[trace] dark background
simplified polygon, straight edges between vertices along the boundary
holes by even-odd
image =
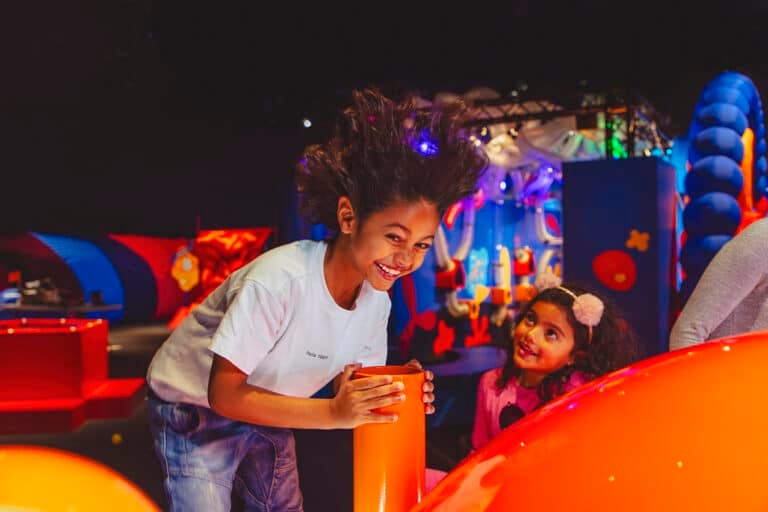
[[[699,92],[718,71],[736,70],[752,78],[760,91],[768,95],[768,59],[764,3],[735,0],[721,6],[674,8],[650,4],[622,6],[606,2],[511,2],[500,8],[488,5],[361,4],[332,12],[314,4],[148,0],[106,0],[85,2],[28,2],[11,7],[4,17],[0,90],[0,168],[3,194],[0,203],[0,232],[31,230],[66,233],[123,232],[176,236],[192,236],[197,228],[278,226],[278,241],[293,237],[292,166],[304,145],[321,141],[354,87],[375,83],[392,95],[415,89],[429,99],[438,91],[462,93],[475,86],[488,86],[504,94],[525,82],[531,95],[555,98],[581,87],[630,89],[638,92],[669,118],[668,135],[685,134]],[[311,129],[301,127],[305,115],[313,121]]]

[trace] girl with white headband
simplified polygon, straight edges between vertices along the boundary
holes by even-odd
[[[475,420],[472,435],[472,448],[478,450],[509,425],[545,403],[599,376],[628,365],[639,357],[637,341],[631,330],[615,308],[604,298],[575,286],[561,284],[561,279],[553,274],[544,274],[536,280],[537,295],[521,309],[516,319],[507,361],[504,367],[491,370],[481,376],[478,389]]]

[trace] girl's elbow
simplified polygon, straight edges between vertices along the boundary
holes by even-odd
[[[221,393],[216,390],[215,386],[209,386],[207,396],[210,409],[214,412],[222,416],[226,416],[223,409],[224,404],[221,395]]]

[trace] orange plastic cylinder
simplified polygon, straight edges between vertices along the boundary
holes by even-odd
[[[364,368],[355,372],[354,377],[358,378],[379,375],[392,375],[394,380],[403,382],[406,401],[376,410],[383,413],[399,415],[395,423],[368,423],[355,428],[353,432],[353,494],[354,512],[405,512],[421,501],[425,491],[426,423],[422,392],[425,377],[423,371],[409,366],[377,366]]]

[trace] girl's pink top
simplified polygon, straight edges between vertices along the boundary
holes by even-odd
[[[478,450],[484,446],[507,426],[516,420],[532,412],[541,402],[536,388],[526,388],[519,385],[516,378],[511,378],[503,389],[498,389],[496,383],[502,372],[501,367],[486,372],[481,376],[478,387],[475,419],[472,435],[472,444],[473,450]],[[587,382],[587,376],[581,372],[574,372],[565,387],[564,393],[570,391]]]

